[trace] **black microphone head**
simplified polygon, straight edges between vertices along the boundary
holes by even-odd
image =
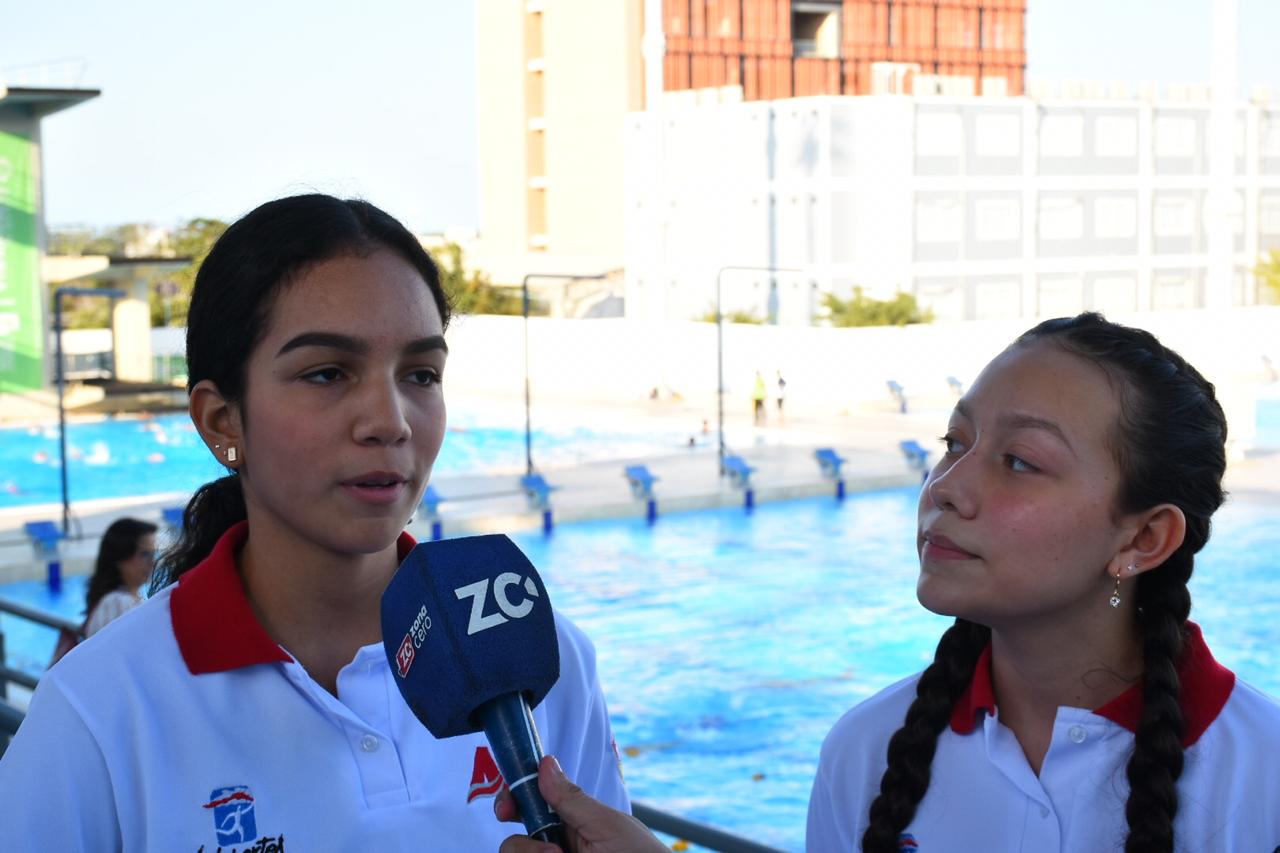
[[[419,543],[404,560],[382,596],[381,616],[384,647],[399,689],[413,712],[436,738],[445,738],[479,731],[482,723],[472,715],[481,704],[505,694],[522,693],[531,708],[537,706],[559,677],[559,651],[554,619],[545,587],[530,561],[506,535],[497,534]]]

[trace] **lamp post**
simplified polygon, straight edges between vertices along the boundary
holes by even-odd
[[[530,475],[534,472],[532,456],[531,409],[531,397],[529,367],[529,337],[528,326],[530,306],[529,282],[534,279],[550,279],[568,282],[584,280],[604,280],[607,276],[603,274],[533,273],[529,273],[522,278],[522,305],[524,340],[524,388],[526,421],[525,425],[526,475]]]
[[[772,275],[781,272],[798,273],[802,270],[791,268],[744,266],[731,265],[719,268],[716,277],[716,316],[717,338],[717,387],[718,409],[718,461],[720,477],[725,475],[724,458],[725,454],[724,419],[723,340],[723,324],[721,294],[723,273],[731,271],[740,272],[764,272]]]
[[[69,502],[67,464],[65,412],[65,381],[63,343],[62,300],[64,296],[92,296],[109,298],[112,302],[126,295],[124,290],[66,287],[56,289],[54,296],[56,367],[56,377],[58,393],[60,463],[62,514],[62,532],[64,537],[69,537]],[[114,331],[111,345],[114,352]]]

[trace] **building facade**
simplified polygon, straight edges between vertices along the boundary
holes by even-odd
[[[1235,108],[1229,187],[1218,191],[1210,176],[1211,104],[1200,100],[916,97],[822,97],[712,105],[633,114],[627,118],[627,316],[657,320],[702,317],[715,303],[718,278],[725,307],[790,324],[807,324],[821,317],[821,293],[851,294],[856,286],[880,298],[908,291],[941,320],[1055,316],[1096,308],[1110,313],[1254,304],[1258,296],[1251,272],[1262,252],[1280,247],[1280,104],[1242,103]]]

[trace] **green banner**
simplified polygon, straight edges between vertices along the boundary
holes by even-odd
[[[43,387],[43,353],[45,342],[42,332],[41,295],[36,220],[36,198],[35,148],[28,136],[0,130],[0,392],[29,391]]]

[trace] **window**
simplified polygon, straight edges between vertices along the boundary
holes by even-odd
[[[936,321],[959,321],[965,319],[965,301],[963,288],[954,280],[923,279],[916,282],[916,293],[918,302],[922,308],[932,311]]]
[[[1259,229],[1263,234],[1280,235],[1280,195],[1272,194],[1262,196],[1259,203]]]
[[[1082,310],[1083,298],[1083,286],[1080,277],[1075,275],[1045,275],[1040,277],[1038,284],[1038,315],[1045,318],[1054,317],[1073,316]]]
[[[798,57],[814,57],[835,58],[840,56],[840,2],[794,2],[792,6],[792,35],[794,55]]]
[[[962,150],[963,129],[961,115],[957,112],[922,111],[917,113],[916,122],[916,156],[931,157],[960,157]]]
[[[1021,206],[1019,200],[1014,198],[1000,198],[996,199],[979,199],[974,204],[974,221],[975,237],[978,241],[1008,241],[1019,240],[1021,233]]]
[[[1093,309],[1106,314],[1117,314],[1133,312],[1136,308],[1137,300],[1136,278],[1130,274],[1102,274],[1093,279]]]
[[[1189,116],[1159,115],[1155,118],[1153,131],[1155,151],[1155,156],[1161,158],[1193,158],[1196,153],[1197,122]]]
[[[1155,274],[1152,287],[1152,308],[1155,310],[1193,308],[1196,302],[1196,281],[1192,276],[1182,270],[1175,272],[1159,272]]]
[[[1084,132],[1084,116],[1077,114],[1066,115],[1045,115],[1040,122],[1040,152],[1042,157],[1078,157],[1083,154]]]
[[[1137,202],[1133,196],[1104,196],[1097,199],[1094,206],[1094,224],[1095,236],[1102,239],[1122,239],[1137,236]]]
[[[1137,126],[1136,119],[1130,116],[1112,115],[1096,117],[1094,124],[1094,154],[1100,157],[1130,157],[1137,154]]]
[[[1021,151],[1021,122],[1018,115],[1007,113],[981,113],[976,117],[975,130],[975,154],[984,157],[1017,157]]]
[[[1157,196],[1154,202],[1153,219],[1153,231],[1156,237],[1187,236],[1194,234],[1196,207],[1194,200],[1188,197],[1172,196]]]
[[[1018,280],[993,280],[974,283],[974,320],[1012,318],[1021,315]]]
[[[1079,198],[1069,197],[1042,197],[1039,202],[1038,231],[1040,238],[1048,240],[1069,240],[1081,238],[1084,234],[1083,219],[1083,203]]]
[[[963,223],[962,208],[960,202],[953,198],[917,199],[915,211],[915,231],[917,243],[932,243],[957,242],[961,239]]]
[[[1280,158],[1280,112],[1269,112],[1263,115],[1261,123],[1261,157],[1266,158]]]

